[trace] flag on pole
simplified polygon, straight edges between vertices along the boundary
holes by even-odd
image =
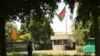
[[[61,21],[64,19],[66,11],[66,10],[65,6],[62,11],[58,14],[58,17],[60,20]]]

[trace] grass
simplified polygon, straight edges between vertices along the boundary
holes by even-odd
[[[92,56],[89,54],[77,55],[78,54],[73,55],[61,54],[50,54],[44,53],[46,54],[40,53],[34,53],[33,56]],[[26,54],[15,53],[11,52],[12,53],[7,54],[7,56],[27,56],[27,52]]]

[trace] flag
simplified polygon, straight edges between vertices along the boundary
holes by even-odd
[[[66,11],[65,6],[62,11],[58,14],[58,17],[60,20],[61,21],[64,19]]]

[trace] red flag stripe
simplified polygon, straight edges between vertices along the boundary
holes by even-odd
[[[64,18],[65,14],[65,6],[64,8],[61,12],[60,14],[62,19]]]
[[[66,10],[65,11],[65,6],[61,12],[60,11],[59,18],[61,22],[63,19],[64,19]]]

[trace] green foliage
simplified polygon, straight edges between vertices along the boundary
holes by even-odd
[[[46,42],[44,43],[50,42],[50,36],[53,35],[53,31],[50,25],[50,23],[47,18],[43,18],[43,19],[42,23],[41,21],[39,22],[35,20],[34,19],[33,21],[34,17],[29,17],[28,19],[26,18],[25,22],[23,22],[20,30],[21,32],[20,33],[22,36],[23,38],[23,34],[25,34],[29,32],[30,32],[30,34],[35,43]],[[30,21],[28,21],[29,18]]]
[[[12,34],[12,27],[16,27],[15,28],[17,27],[12,24],[14,22],[9,22],[9,21],[5,23],[5,36],[7,40],[11,40]],[[17,35],[18,38],[19,36],[20,31],[18,29],[16,33]]]
[[[100,12],[100,0],[90,0],[92,1],[86,0],[78,0],[79,3],[77,13],[76,22],[82,21],[82,26],[84,27],[88,21],[92,21],[92,25],[89,27],[92,28],[88,30],[91,30],[89,32],[91,33],[92,32],[95,38],[95,43],[96,45],[95,44],[96,48],[96,56],[99,56],[100,55],[99,51],[100,53],[100,48],[98,48],[100,44],[99,39],[100,41],[99,35],[100,37],[100,26],[99,22]],[[92,35],[92,37],[93,37],[93,36]]]
[[[20,37],[18,37],[22,40],[31,39],[31,34],[29,33],[25,33],[27,34],[20,35]]]
[[[12,52],[11,52],[6,55],[8,56],[28,56],[25,54],[20,54]]]
[[[85,53],[82,55],[75,54],[75,55],[62,54],[51,54],[43,53],[45,54],[41,53],[34,53],[33,56],[93,56],[91,54]],[[16,54],[11,53],[8,55],[6,56],[14,56],[12,55],[17,56],[27,56],[27,54],[20,54],[16,53]]]
[[[70,10],[70,11],[72,14],[74,9],[75,3],[76,1],[77,3],[77,0],[64,0],[67,5],[68,3]]]
[[[17,20],[16,17],[16,16],[20,17],[20,18],[23,23],[25,18],[24,17],[30,16],[34,16],[36,18],[38,18],[34,20],[41,21],[43,16],[44,18],[45,16],[45,15],[49,14],[50,17],[53,17],[56,9],[58,8],[57,3],[61,2],[61,0],[39,0],[35,1],[31,0],[20,0],[22,1],[18,0],[19,1],[15,0],[11,1],[13,0],[7,0],[6,2],[4,1],[0,2],[1,5],[0,6],[1,7],[0,12],[1,10],[0,17],[3,18],[7,18],[5,20],[7,21],[11,19],[12,20]],[[65,3],[68,4],[70,9],[71,9],[71,13],[73,13],[74,7],[76,1],[74,0],[64,0]]]
[[[9,18],[13,20],[13,19],[17,19],[15,17],[16,15],[20,17],[21,17],[22,21],[24,21],[24,18],[23,17],[27,15],[29,16],[31,12],[29,11],[33,10],[32,15],[33,16],[39,19],[35,19],[38,21],[43,17],[46,15],[44,14],[48,14],[53,16],[53,14],[56,8],[56,2],[60,0],[7,0],[5,3],[5,0],[1,0],[0,3],[0,17],[1,19],[5,19],[6,21],[10,19]],[[92,1],[88,0],[76,0],[78,2],[79,2],[78,10],[77,19],[76,21],[82,20],[83,25],[85,25],[88,20],[93,20],[93,28],[95,33],[94,33],[96,40],[96,44],[97,44],[96,46],[100,45],[99,42],[98,37],[100,36],[99,33],[100,35],[99,29],[100,31],[99,26],[100,25],[98,19],[100,16],[100,0],[90,0]],[[63,1],[67,1],[66,4],[67,2],[70,6],[68,7],[71,8],[71,12],[73,12],[73,7],[74,9],[75,0],[65,0]],[[100,50],[98,47],[97,50]],[[100,51],[96,51],[99,53]],[[3,43],[1,42],[0,42],[1,44]],[[4,39],[3,41],[5,41]],[[52,12],[49,12],[50,11]]]
[[[41,53],[34,53],[33,56],[70,56],[72,55],[62,54],[51,54],[43,53],[45,54]],[[14,56],[12,55],[18,56],[16,55],[21,56],[27,56],[27,54],[22,54],[14,53],[16,54],[11,53],[7,56]]]
[[[22,20],[23,22],[24,20],[24,18],[23,17],[27,15],[30,16],[30,12],[32,15],[32,16],[36,17],[37,22],[38,21],[43,17],[46,15],[44,14],[48,14],[53,16],[53,14],[57,6],[56,7],[56,2],[60,0],[57,0],[36,0],[37,1],[33,0],[7,0],[5,3],[5,0],[1,1],[3,2],[0,1],[0,8],[1,6],[0,11],[1,11],[0,15],[0,18],[4,18],[3,19],[5,18],[6,21],[10,19],[9,18],[13,20],[14,19],[17,19],[15,18],[16,16],[16,15],[20,17]],[[82,23],[82,26],[84,26],[88,20],[92,20],[93,22],[92,26],[93,25],[94,34],[97,41],[97,45],[95,46],[99,45],[99,39],[98,41],[99,37],[98,39],[99,35],[100,37],[99,33],[100,35],[99,29],[100,31],[99,26],[100,25],[98,19],[100,16],[100,0],[90,0],[92,1],[88,0],[77,0],[78,3],[79,1],[78,11],[76,12],[78,12],[77,16],[77,20],[75,21],[80,21],[81,19]],[[68,2],[65,3],[67,3],[71,6],[68,7],[71,8],[71,13],[73,13],[74,3],[75,5],[75,0],[63,0]],[[33,10],[33,12],[31,12],[29,11]],[[100,50],[98,47],[97,50]],[[100,51],[96,51],[99,52],[100,52]]]
[[[78,45],[74,48],[79,52],[82,52],[82,46]]]
[[[92,56],[91,53],[86,53],[84,54],[82,55],[84,56]]]
[[[26,25],[26,21],[25,23],[21,23],[20,34],[22,35],[29,32],[28,27]]]
[[[82,21],[78,21],[80,22],[76,22],[75,25],[75,31],[74,32],[76,36],[76,38],[80,43],[84,43],[84,39],[86,36],[88,39],[88,33],[90,32],[90,28],[92,23],[91,21],[87,21],[86,25],[83,27],[83,25]],[[87,33],[87,36],[86,35]]]
[[[8,39],[10,39],[11,35],[12,24],[10,22],[6,22],[5,25],[5,37]]]
[[[45,43],[49,41],[50,41],[50,37],[53,33],[53,31],[50,25],[50,22],[46,19],[48,18],[44,18],[43,22],[36,22],[35,20],[31,20],[34,18],[30,18],[30,24],[28,26],[30,31],[33,38],[36,43],[45,42]]]
[[[23,16],[27,16],[28,15],[29,17],[30,13],[32,17],[33,16],[39,19],[36,20],[40,19],[38,20],[41,20],[41,17],[43,17],[47,14],[49,14],[53,16],[53,14],[55,10],[56,8],[57,10],[57,4],[55,3],[59,1],[55,0],[57,1],[53,0],[35,0],[37,1],[33,0],[20,0],[22,1],[18,0],[12,0],[14,1],[10,0],[5,1],[7,2],[4,1],[0,2],[1,5],[0,6],[1,7],[0,12],[1,10],[0,17],[3,18],[7,18],[5,19],[6,21],[10,19],[13,20],[17,19],[16,18],[15,16],[17,15],[17,16],[21,17],[22,21],[24,20],[23,17]]]

